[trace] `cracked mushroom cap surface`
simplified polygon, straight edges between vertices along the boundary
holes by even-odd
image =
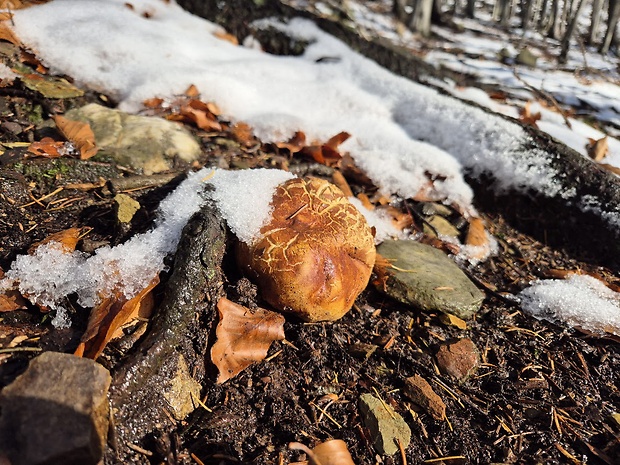
[[[358,295],[365,289],[370,278],[376,255],[373,234],[364,217],[349,201],[340,189],[327,181],[316,178],[296,178],[279,185],[272,199],[273,210],[270,222],[262,227],[260,237],[250,245],[240,243],[238,260],[245,273],[252,277],[258,285],[263,298],[277,309],[295,314],[306,321],[320,321],[337,320],[349,311]]]

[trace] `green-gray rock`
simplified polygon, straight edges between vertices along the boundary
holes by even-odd
[[[172,169],[172,162],[177,156],[180,160],[190,163],[198,158],[201,152],[200,146],[191,133],[180,124],[156,117],[136,116],[95,104],[90,104],[81,108],[69,111],[66,116],[71,119],[89,123],[95,135],[96,144],[100,149],[100,154],[110,156],[115,159],[117,163],[142,171],[147,175]]]
[[[134,215],[141,207],[140,203],[132,198],[125,194],[117,194],[114,198],[117,205],[117,216],[118,220],[122,223],[130,223]]]
[[[438,311],[455,315],[463,319],[470,319],[480,308],[485,295],[471,281],[455,263],[442,252],[430,246],[409,240],[390,240],[382,243],[377,249],[378,254],[389,260],[394,267],[389,269],[390,275],[386,282],[378,285],[378,289],[399,301],[427,311]]]
[[[537,64],[538,57],[531,52],[528,48],[523,48],[519,53],[515,59],[517,63],[530,67],[535,68]]]
[[[443,217],[438,215],[435,215],[426,220],[428,224],[427,226],[426,222],[423,226],[424,233],[431,236],[438,236],[436,235],[458,238],[460,233],[458,229],[454,226],[448,220]]]
[[[409,445],[411,438],[411,431],[403,418],[388,405],[371,394],[361,394],[359,402],[359,406],[365,426],[370,430],[370,434],[373,439],[375,447],[381,455],[391,455],[399,451],[398,440],[404,449]]]

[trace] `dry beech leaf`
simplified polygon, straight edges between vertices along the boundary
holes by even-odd
[[[489,255],[490,249],[489,237],[487,236],[483,220],[477,217],[472,217],[469,222],[469,226],[465,242],[466,245],[476,247],[476,251],[470,251],[469,255],[473,258],[481,259]]]
[[[158,97],[154,97],[143,101],[143,106],[146,108],[153,109],[157,109],[161,108],[162,104],[164,103],[164,99]]]
[[[114,337],[120,327],[129,322],[142,312],[150,313],[154,305],[151,292],[160,281],[157,275],[150,283],[135,296],[129,300],[118,290],[111,295],[103,299],[99,305],[91,310],[86,330],[75,352],[76,356],[81,356],[95,360],[103,351],[106,346]],[[149,308],[140,310],[141,305]]]
[[[270,222],[261,228],[261,237],[250,245],[240,243],[238,253],[239,264],[244,271],[257,282],[263,298],[278,310],[290,312],[307,321],[332,321],[340,318],[349,311],[357,297],[367,286],[374,262],[376,253],[373,234],[364,217],[349,201],[342,191],[327,181],[315,178],[296,178],[279,185],[272,199],[273,212]]]
[[[80,152],[80,159],[84,160],[93,157],[98,151],[98,147],[96,146],[94,134],[89,124],[78,121],[71,120],[59,115],[53,117],[58,129],[65,138],[70,141],[73,142]]]
[[[216,383],[220,384],[235,376],[252,364],[264,360],[273,341],[285,339],[283,327],[285,320],[282,315],[265,309],[259,308],[251,310],[235,303],[225,298],[221,298],[217,305],[219,316],[219,322],[216,329],[216,335],[217,339],[211,350],[211,358],[219,373]]]
[[[6,23],[0,21],[0,40],[7,41],[17,46],[21,46],[21,42],[17,36],[13,32]]]
[[[87,228],[70,228],[50,235],[41,241],[32,244],[28,250],[28,253],[32,255],[36,250],[40,246],[53,242],[57,243],[60,250],[64,253],[70,253],[74,251],[78,242],[82,236],[84,231]]]
[[[32,142],[27,149],[28,152],[38,156],[49,158],[57,158],[67,154],[71,151],[68,150],[67,143],[62,141],[56,141],[49,137],[45,137],[39,141]]]
[[[519,115],[519,120],[523,123],[538,128],[537,123],[541,118],[541,113],[539,112],[532,114],[530,109],[531,105],[530,100],[525,104],[524,108],[519,111],[520,117]]]
[[[620,176],[620,168],[616,167],[616,166],[608,164],[600,163],[599,166],[600,166],[608,171],[617,175]]]
[[[314,144],[305,147],[300,151],[304,154],[313,158],[316,162],[330,166],[334,165],[343,157],[338,150],[339,145],[345,141],[351,136],[347,132],[342,132],[330,138],[325,144]]]
[[[197,98],[200,94],[200,93],[197,87],[193,84],[191,84],[186,90],[184,93],[187,97],[193,98]]]
[[[239,43],[237,37],[229,33],[222,31],[217,31],[212,34],[218,39],[226,41],[234,45],[239,45]]]
[[[27,300],[16,290],[7,290],[4,294],[0,294],[0,312],[7,312],[20,309],[25,309],[27,304]],[[0,270],[0,279],[3,279],[5,274],[1,267]]]
[[[587,152],[589,157],[595,161],[600,162],[607,155],[608,151],[608,136],[606,136],[598,140],[589,138],[589,144],[586,145]]]
[[[241,144],[247,147],[251,146],[256,144],[257,142],[253,134],[252,128],[246,123],[242,122],[238,122],[233,125],[230,129],[230,131],[235,140]]]
[[[278,148],[287,149],[292,155],[300,151],[305,147],[306,139],[305,133],[301,131],[297,131],[288,141],[284,142],[279,142],[275,144]]]
[[[346,179],[339,170],[334,170],[332,177],[332,182],[348,197],[353,197],[353,193],[349,184]]]
[[[300,443],[295,442],[289,443],[289,449],[294,450],[300,450],[306,453],[310,460],[310,465],[354,465],[353,460],[344,441],[338,439],[334,439],[323,442],[311,449]]]

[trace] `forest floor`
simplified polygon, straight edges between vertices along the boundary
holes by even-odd
[[[533,280],[552,277],[557,270],[580,270],[601,276],[610,283],[618,283],[614,271],[600,266],[596,259],[583,262],[562,248],[554,248],[514,227],[499,211],[480,208],[491,234],[498,240],[500,252],[479,264],[465,269],[486,295],[481,311],[462,329],[447,323],[441,314],[430,313],[395,302],[370,287],[362,293],[352,311],[337,322],[306,324],[289,317],[285,325],[286,343],[275,342],[266,361],[252,366],[224,384],[216,384],[213,366],[202,384],[202,402],[210,409],[199,408],[173,428],[145,438],[132,460],[138,463],[266,463],[289,464],[306,460],[303,453],[286,448],[293,441],[314,445],[331,438],[344,439],[356,464],[488,463],[521,464],[616,464],[620,455],[620,353],[617,339],[603,338],[538,320],[522,312],[507,295],[515,295]],[[82,98],[50,99],[18,80],[0,90],[0,142],[6,149],[0,156],[0,267],[7,271],[15,257],[52,233],[72,227],[89,227],[90,233],[77,247],[85,252],[103,244],[117,244],[150,227],[158,202],[178,184],[178,178],[165,184],[122,191],[139,202],[141,209],[128,228],[119,226],[114,199],[114,183],[120,179],[144,177],[107,159],[78,160],[70,158],[47,159],[30,156],[19,143],[29,143],[50,132],[44,123],[53,115],[90,102],[112,104],[107,96],[89,90]],[[71,328],[53,328],[48,314],[32,308],[0,314],[0,389],[13,381],[41,351],[74,352],[85,327],[88,315],[77,312]],[[270,145],[248,147],[239,143],[230,131],[207,132],[188,125],[202,145],[202,157],[191,167],[178,163],[173,175],[202,166],[227,166],[233,168],[287,166],[294,171],[325,178],[332,172],[324,166]],[[411,442],[402,455],[380,456],[361,417],[358,398],[365,393],[377,395],[404,417],[412,432]],[[472,340],[479,355],[479,366],[471,376],[459,381],[438,369],[436,355],[441,346],[463,337]],[[404,395],[405,379],[417,374],[425,378],[447,406],[445,417],[439,421]],[[99,361],[112,370],[123,364],[124,349],[112,343]],[[224,268],[226,292],[235,296],[241,276],[229,260]],[[354,192],[372,193],[357,178],[347,178]],[[422,224],[412,216],[414,226],[422,230]],[[203,327],[207,338],[215,329]],[[531,211],[533,223],[539,213]],[[407,208],[422,208],[412,202]]]

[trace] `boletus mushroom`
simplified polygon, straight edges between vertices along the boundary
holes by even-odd
[[[341,190],[327,181],[315,178],[296,178],[279,185],[272,199],[273,212],[269,223],[261,228],[260,237],[251,244],[239,243],[238,260],[244,272],[256,281],[264,299],[276,309],[293,313],[307,321],[337,320],[349,311],[357,297],[367,286],[376,256],[373,234],[364,217],[348,200]]]

